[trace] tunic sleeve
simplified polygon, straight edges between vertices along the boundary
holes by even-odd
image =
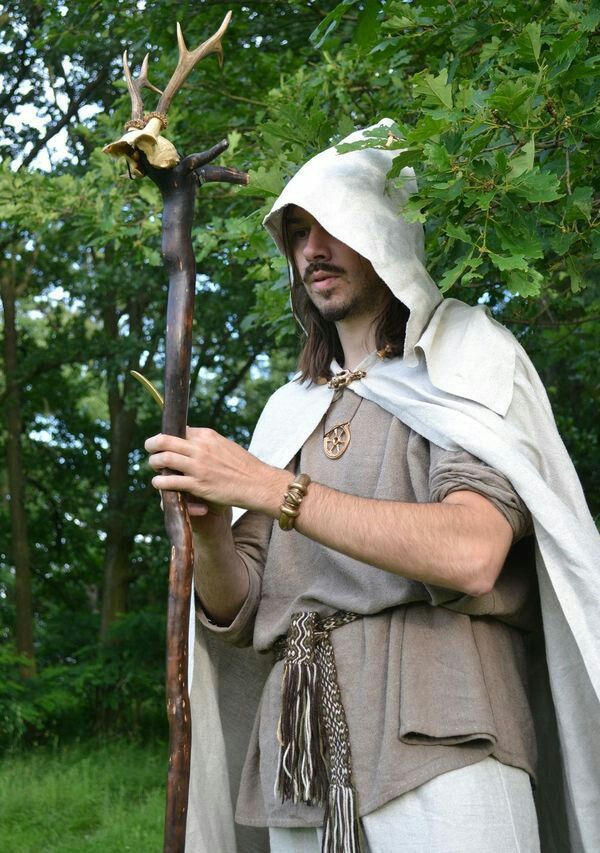
[[[489,500],[505,516],[513,531],[513,544],[531,532],[531,518],[527,508],[508,480],[500,473],[466,451],[448,451],[431,444],[430,470],[429,477],[430,502],[439,502],[452,492],[466,490],[478,493]]]
[[[454,491],[467,490],[476,492],[487,498],[506,518],[513,530],[513,543],[504,566],[492,591],[485,595],[474,597],[463,595],[449,599],[447,590],[427,585],[427,589],[434,603],[470,616],[493,616],[502,621],[528,631],[536,624],[536,613],[537,591],[532,538],[527,535],[532,532],[531,517],[525,505],[506,478],[497,471],[463,450],[454,452],[444,450],[431,443],[429,484],[431,501],[440,501]]]
[[[219,626],[212,622],[203,611],[201,604],[197,601],[197,618],[210,631],[219,635],[222,640],[232,645],[244,647],[252,644],[254,621],[260,598],[263,574],[272,528],[272,519],[260,513],[247,511],[236,523],[233,528],[233,536],[237,552],[247,567],[249,582],[249,589],[247,597],[236,617],[229,626]]]

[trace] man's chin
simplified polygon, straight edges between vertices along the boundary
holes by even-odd
[[[353,306],[349,304],[338,305],[326,303],[318,307],[318,309],[323,319],[329,322],[338,322],[347,318],[351,312]]]
[[[339,322],[354,316],[357,316],[369,310],[370,306],[366,305],[364,300],[356,297],[356,295],[348,294],[343,294],[338,291],[332,291],[322,294],[320,294],[321,298],[313,300],[313,303],[321,315],[324,320],[334,323]]]

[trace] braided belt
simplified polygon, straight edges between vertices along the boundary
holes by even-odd
[[[322,853],[359,853],[362,849],[356,793],[352,784],[352,770],[349,731],[338,682],[334,653],[330,638],[331,631],[361,617],[357,614],[345,611],[339,611],[321,620],[316,612],[302,612],[293,614],[288,634],[278,639],[273,646],[277,660],[284,660],[282,687],[282,708],[278,728],[279,753],[274,796],[297,803],[325,806],[325,814]]]

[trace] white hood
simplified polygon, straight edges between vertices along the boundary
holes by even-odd
[[[399,189],[386,177],[399,150],[368,149],[342,154],[332,147],[314,157],[303,166],[287,184],[263,223],[273,237],[280,251],[285,255],[282,225],[284,207],[291,204],[304,208],[331,234],[370,261],[375,271],[410,312],[405,344],[404,358],[407,364],[416,364],[415,346],[435,308],[443,298],[424,266],[424,234],[421,224],[407,222],[402,216],[401,211],[409,195],[417,189],[413,169],[402,169],[403,180]],[[343,144],[363,139],[363,131],[357,131],[344,139]],[[383,119],[376,127],[392,125],[391,119]]]
[[[492,321],[486,307],[468,308],[456,300],[443,298],[424,266],[424,234],[421,224],[407,222],[400,213],[407,199],[416,189],[415,172],[407,167],[401,171],[405,179],[398,188],[386,179],[397,151],[368,148],[340,155],[334,146],[312,158],[289,181],[263,222],[284,256],[285,248],[282,230],[284,208],[291,204],[304,208],[331,234],[366,258],[394,294],[410,311],[404,349],[404,364],[415,368],[424,355],[432,384],[438,389],[479,403],[502,415],[508,410],[512,397],[515,363],[513,339],[502,326]],[[357,131],[342,141],[346,143],[362,140],[364,131]],[[392,125],[391,119],[383,119],[376,127]]]

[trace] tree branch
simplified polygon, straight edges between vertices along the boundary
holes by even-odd
[[[47,143],[63,129],[77,113],[81,106],[86,102],[97,87],[106,81],[108,74],[107,69],[102,69],[98,74],[95,79],[90,82],[74,101],[70,103],[69,107],[59,120],[48,128],[42,138],[34,145],[32,149],[20,164],[19,169],[26,167],[34,160]]]
[[[600,320],[600,314],[587,317],[583,317],[570,320],[558,321],[541,321],[534,318],[533,320],[526,320],[509,317],[503,317],[501,322],[508,324],[530,326],[545,328],[561,328],[569,326],[574,327],[582,325],[589,322],[595,322]]]
[[[220,89],[215,89],[214,91],[222,96],[234,101],[238,101],[243,102],[262,107],[266,107],[269,105],[265,102],[254,99],[238,95],[234,95],[224,90]]]
[[[239,384],[256,359],[258,352],[253,350],[249,356],[244,362],[242,366],[221,389],[220,392],[214,401],[211,407],[209,416],[211,423],[215,423],[221,411],[226,398]],[[259,346],[259,352],[262,346]]]

